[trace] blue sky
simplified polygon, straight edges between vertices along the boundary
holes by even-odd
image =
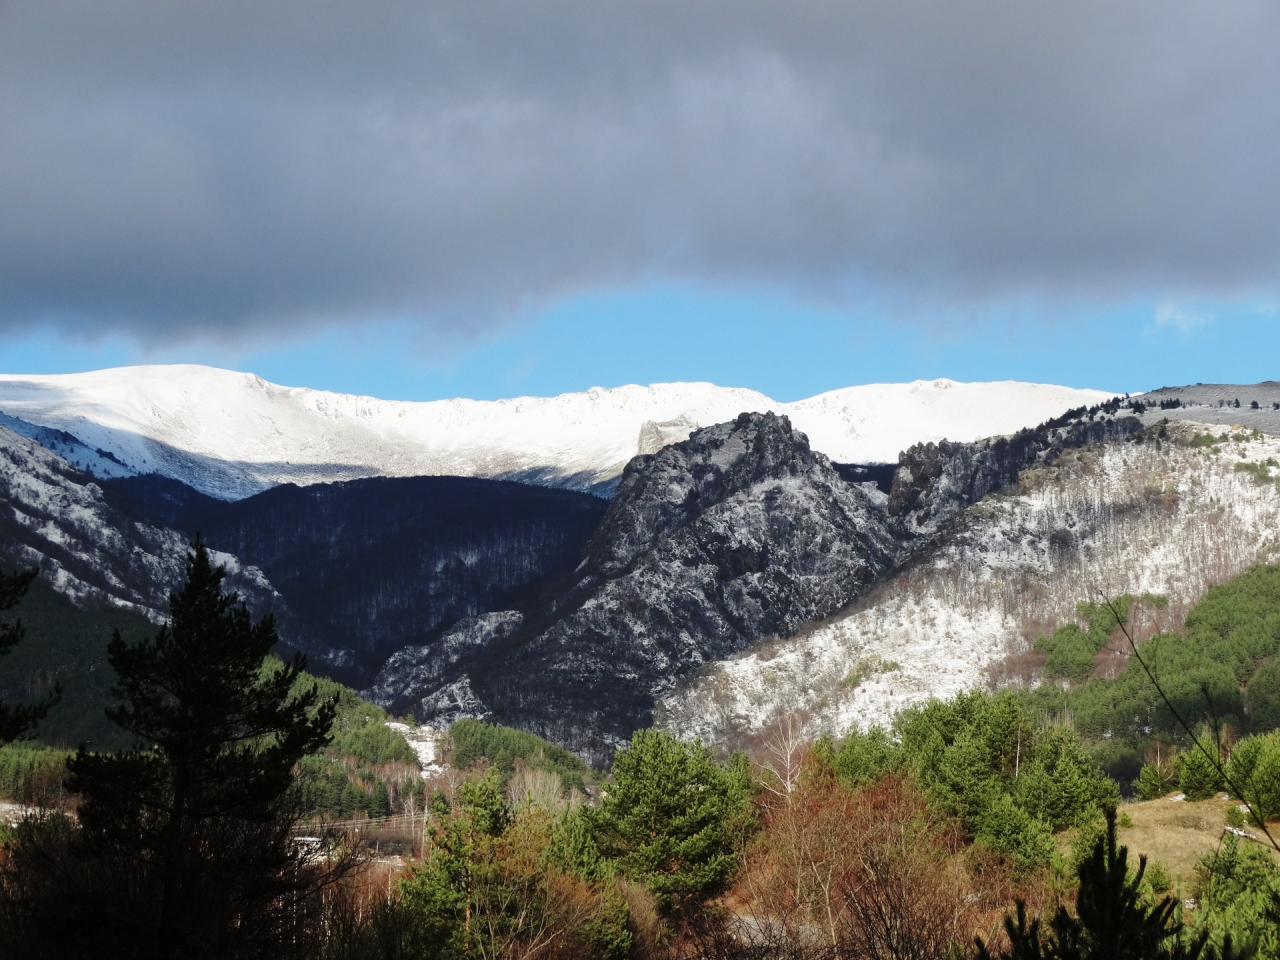
[[[479,399],[553,394],[599,386],[697,379],[757,389],[783,402],[854,384],[946,377],[957,380],[1018,379],[1118,391],[1138,391],[1191,382],[1253,382],[1280,377],[1280,317],[1268,303],[1184,304],[1137,302],[1112,307],[1082,306],[1070,311],[1029,304],[914,321],[863,310],[810,307],[778,295],[701,291],[671,286],[658,287],[575,297],[486,329],[482,336],[432,333],[430,326],[411,319],[340,325],[312,335],[296,330],[276,341],[229,347],[207,341],[152,348],[120,333],[93,338],[46,331],[0,341],[0,368],[11,373],[73,372],[134,363],[198,362],[250,371],[279,383],[415,401],[463,395]]]
[[[1081,0],[1071,4],[937,0],[700,0],[563,0],[494,6],[467,0],[263,0],[247,4],[175,4],[170,0],[0,3],[0,370],[64,372],[139,362],[196,361],[255,372],[277,382],[409,399],[550,394],[598,385],[695,379],[756,388],[782,401],[872,380],[1012,378],[1125,391],[1193,381],[1250,381],[1279,376],[1275,306],[1280,300],[1280,6],[1271,0],[1208,4],[1195,0]]]

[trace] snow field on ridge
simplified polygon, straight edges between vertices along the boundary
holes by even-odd
[[[968,511],[960,527],[930,559],[903,572],[840,615],[790,640],[779,640],[735,658],[709,665],[699,677],[659,702],[655,723],[681,736],[734,746],[753,736],[780,715],[795,711],[815,733],[888,724],[900,709],[975,688],[1035,682],[1033,640],[1074,618],[1076,602],[1125,593],[1164,593],[1171,601],[1165,612],[1141,608],[1133,624],[1140,637],[1177,627],[1208,586],[1230,579],[1256,563],[1280,560],[1280,491],[1275,480],[1262,484],[1235,466],[1280,458],[1280,439],[1270,438],[1225,444],[1220,454],[1171,443],[1116,444],[1097,450],[1068,451],[1058,466],[1024,472],[1021,493],[988,497]],[[1170,424],[1170,433],[1189,438],[1197,424]],[[854,690],[844,682],[855,671],[864,675]],[[1124,667],[1119,653],[1107,662],[1112,671]]]
[[[681,439],[691,428],[731,420],[744,410],[787,414],[817,450],[840,462],[891,462],[910,444],[944,439],[970,441],[1035,425],[1072,407],[1105,400],[1105,392],[1009,381],[967,384],[944,380],[848,387],[792,403],[779,403],[755,391],[701,382],[600,388],[548,398],[525,397],[494,401],[458,399],[424,402],[391,401],[272,384],[254,375],[192,365],[134,367],[55,376],[0,375],[0,411],[33,424],[68,431],[92,449],[111,451],[136,472],[162,472],[213,495],[237,499],[282,482],[313,483],[373,475],[457,475],[524,479],[584,489],[617,476],[637,450],[643,427],[684,419],[687,423],[660,432],[665,439]]]

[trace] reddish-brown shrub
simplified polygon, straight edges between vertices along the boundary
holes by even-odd
[[[909,779],[893,774],[862,790],[850,790],[810,763],[796,790],[766,810],[764,827],[747,856],[733,899],[740,937],[773,956],[923,960],[946,957],[956,944],[964,947],[981,928],[982,914],[975,900],[964,862],[962,838],[955,826],[936,817],[918,788]]]

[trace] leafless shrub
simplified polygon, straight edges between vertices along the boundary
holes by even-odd
[[[754,947],[761,956],[892,958],[896,960],[939,960],[969,943],[981,919],[974,909],[957,830],[935,819],[922,795],[910,781],[893,775],[861,790],[853,791],[809,766],[794,791],[768,808],[761,837],[748,854],[734,896],[738,938]]]
[[[506,791],[508,800],[513,808],[535,807],[552,814],[559,815],[579,807],[584,800],[580,791],[564,789],[560,776],[552,771],[530,768],[517,761],[516,769],[507,785]]]
[[[766,775],[760,779],[765,789],[778,796],[784,797],[792,792],[798,784],[806,754],[813,740],[805,719],[794,711],[788,711],[776,717],[758,736],[749,755]]]

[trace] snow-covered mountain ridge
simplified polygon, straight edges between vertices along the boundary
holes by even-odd
[[[36,427],[66,432],[98,459],[83,465],[97,472],[161,473],[223,499],[237,499],[284,482],[305,484],[369,476],[451,475],[506,478],[578,489],[608,488],[632,456],[687,437],[695,428],[733,420],[743,411],[785,413],[815,449],[837,462],[893,462],[910,445],[944,439],[966,442],[1030,427],[1073,407],[1097,403],[1110,395],[1100,391],[1019,382],[959,383],[948,380],[854,386],[783,404],[755,391],[698,382],[600,388],[548,398],[526,397],[495,401],[458,399],[424,402],[391,401],[273,384],[253,375],[194,365],[119,367],[90,373],[42,376],[0,375],[0,412]],[[39,440],[35,431],[9,423]]]

